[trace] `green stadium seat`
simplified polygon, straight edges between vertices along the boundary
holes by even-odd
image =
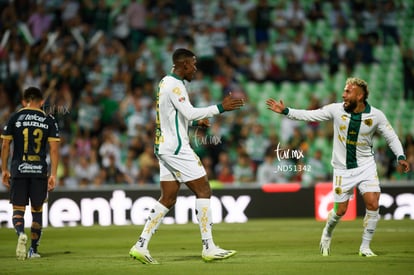
[[[267,81],[262,84],[263,89],[263,93],[267,96],[265,97],[277,97],[277,91],[275,83],[271,81]]]
[[[374,58],[376,58],[378,60],[382,60],[385,51],[383,46],[381,45],[376,45],[378,46],[374,47]]]
[[[351,26],[347,29],[346,33],[346,37],[351,40],[356,41],[358,37],[358,31],[356,27]]]
[[[208,82],[210,83],[209,86],[212,97],[214,100],[219,101],[222,99],[222,85],[220,83],[213,81]]]
[[[249,102],[252,103],[257,102],[258,98],[259,98],[262,91],[261,85],[257,83],[252,81],[248,81],[245,85],[245,90],[247,94]]]

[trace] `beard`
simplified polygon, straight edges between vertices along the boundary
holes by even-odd
[[[349,113],[353,112],[357,106],[357,101],[355,100],[350,100],[346,106],[346,103],[343,104],[344,110]]]

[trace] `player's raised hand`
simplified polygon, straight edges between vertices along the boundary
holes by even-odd
[[[244,106],[244,99],[242,98],[236,98],[232,97],[231,91],[223,100],[222,104],[223,108],[225,111],[229,111],[239,109]]]
[[[277,113],[282,113],[282,112],[285,108],[285,106],[282,100],[278,101],[275,100],[271,98],[270,98],[266,100],[266,104],[268,109],[273,111]]]

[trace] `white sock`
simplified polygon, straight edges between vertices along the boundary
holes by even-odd
[[[210,199],[196,199],[196,206],[195,204],[196,213],[199,224],[201,235],[202,242],[203,246],[203,249],[210,249],[215,247],[215,246],[212,235],[212,217],[210,203]]]
[[[146,249],[148,248],[148,244],[153,234],[156,232],[162,221],[162,220],[169,210],[168,208],[167,208],[159,202],[157,201],[153,208],[152,208],[150,213],[143,230],[138,241],[136,242],[135,246],[138,248],[142,248]]]
[[[339,222],[342,216],[338,216],[334,210],[332,209],[329,214],[326,223],[324,230],[326,235],[329,237],[331,237],[334,229]]]
[[[368,248],[370,247],[370,243],[372,239],[376,229],[379,218],[379,209],[375,211],[367,210],[365,215],[363,224],[364,228],[362,239],[361,248]]]

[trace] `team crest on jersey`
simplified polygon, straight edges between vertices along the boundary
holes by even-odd
[[[365,121],[364,119],[364,123],[369,127],[372,126],[373,122],[372,119],[367,119]]]
[[[172,92],[175,94],[180,95],[181,95],[181,92],[179,88],[177,87],[175,88],[174,88]]]
[[[335,193],[339,195],[342,194],[342,188],[338,187],[336,187],[334,191],[335,191]]]

